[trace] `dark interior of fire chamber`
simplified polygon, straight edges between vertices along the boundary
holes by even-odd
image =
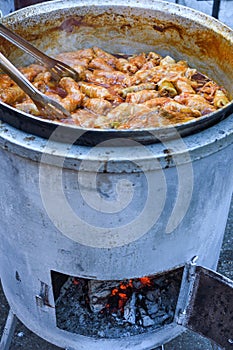
[[[141,278],[127,279],[120,281],[102,281],[89,279],[66,275],[55,271],[51,271],[54,298],[55,302],[56,317],[57,327],[66,331],[92,337],[103,338],[116,338],[130,336],[153,331],[165,325],[173,322],[178,297],[182,278],[183,268],[178,268],[174,270],[160,275],[155,275]]]

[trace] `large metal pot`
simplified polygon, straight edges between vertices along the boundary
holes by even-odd
[[[197,15],[193,10],[175,6],[162,2],[158,5],[147,3],[140,4],[122,3],[101,2],[83,4],[77,7],[72,1],[60,2],[54,2],[30,7],[7,17],[5,23],[48,54],[53,55],[63,50],[66,51],[98,45],[109,52],[115,53],[120,52],[131,54],[143,51],[155,50],[164,55],[170,54],[176,59],[186,59],[190,65],[205,73],[222,85],[233,95],[232,80],[232,31],[206,15]],[[145,144],[154,143],[164,136],[168,138],[174,137],[174,128],[169,127],[150,130],[95,130],[87,129],[85,134],[77,127],[62,125],[60,140],[65,141],[67,133],[78,134],[74,142],[79,144],[94,145],[103,140],[121,137],[132,138]],[[22,130],[36,134],[42,137],[49,137],[59,123],[32,116],[0,103],[0,115],[1,119]],[[220,110],[184,124],[176,124],[176,130],[183,136],[199,131],[227,117],[233,110],[233,102]],[[0,44],[4,53],[18,65],[24,65],[30,62],[28,54],[24,54],[1,39]],[[149,14],[151,6],[153,6],[153,17]]]
[[[150,349],[176,335],[184,329],[178,326],[166,326],[161,332],[121,339],[95,340],[66,332],[56,327],[51,271],[98,280],[114,280],[156,274],[184,264],[195,256],[199,256],[199,264],[215,270],[217,263],[227,218],[233,186],[232,170],[233,138],[233,115],[226,116],[222,111],[223,120],[183,139],[174,131],[175,138],[169,141],[161,137],[161,142],[144,146],[134,140],[123,138],[106,141],[93,148],[81,145],[72,145],[76,140],[78,134],[68,132],[69,142],[59,142],[65,128],[58,128],[49,140],[20,130],[20,126],[26,116],[22,113],[19,120],[19,129],[5,123],[0,126],[0,150],[1,162],[0,179],[2,186],[0,210],[0,273],[5,293],[13,311],[31,330],[59,346],[77,349]],[[215,79],[233,94],[233,32],[217,21],[190,9],[158,1],[147,1],[142,4],[132,1],[100,1],[71,1],[51,2],[23,9],[7,17],[5,21],[10,26],[49,54],[97,44],[108,51],[125,51],[133,53],[143,50],[155,49],[161,53],[188,60],[191,64]],[[29,63],[28,57],[2,40],[1,44],[5,53],[18,64]],[[2,117],[15,120],[15,109],[3,105]],[[34,134],[37,134],[37,124],[32,123]],[[40,302],[42,298],[46,293],[46,303]]]

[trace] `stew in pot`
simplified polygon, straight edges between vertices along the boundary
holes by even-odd
[[[57,101],[71,113],[71,118],[60,120],[65,123],[74,124],[84,128],[113,129],[136,129],[162,127],[183,123],[213,112],[229,103],[229,97],[225,89],[205,75],[188,66],[187,61],[176,61],[170,56],[163,57],[155,52],[143,53],[131,56],[121,55],[112,55],[97,47],[93,47],[72,52],[61,53],[56,58],[71,66],[79,73],[80,81],[75,81],[71,78],[65,76],[58,82],[54,81],[45,67],[35,64],[20,69],[23,74],[43,93]],[[0,74],[0,100],[20,110],[30,114],[43,117],[42,113],[25,93],[5,74]]]

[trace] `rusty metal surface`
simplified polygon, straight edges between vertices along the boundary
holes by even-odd
[[[202,335],[212,340],[224,349],[229,350],[233,350],[233,282],[225,277],[213,271],[198,266],[195,271],[195,276],[190,301],[185,313],[182,324],[189,329]]]

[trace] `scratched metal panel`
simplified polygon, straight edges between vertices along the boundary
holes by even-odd
[[[227,350],[233,350],[233,282],[217,273],[208,270],[201,267],[197,267],[196,272],[196,276],[194,284],[193,291],[189,307],[188,307],[184,326],[212,340],[222,347]]]

